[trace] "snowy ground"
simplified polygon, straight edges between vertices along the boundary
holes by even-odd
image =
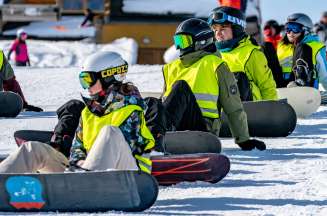
[[[231,139],[223,140],[223,151],[231,160],[231,171],[224,180],[214,185],[206,183],[184,183],[169,187],[161,187],[158,199],[154,206],[140,215],[230,215],[327,215],[327,149],[326,145],[327,135],[327,108],[321,106],[317,113],[307,119],[298,121],[297,127],[293,134],[287,138],[269,139],[264,139],[269,149],[264,152],[255,151],[251,152],[241,152]],[[39,114],[26,112],[13,119],[0,119],[0,154],[7,154],[16,149],[13,137],[13,131],[20,129],[33,129],[52,130],[56,122],[55,110],[66,101],[73,98],[79,98],[80,89],[77,78],[78,70],[77,61],[67,61],[82,52],[86,55],[96,50],[92,45],[84,46],[83,44],[70,42],[71,46],[62,46],[63,42],[31,42],[38,45],[44,54],[63,55],[55,61],[51,58],[41,60],[33,59],[33,68],[15,68],[17,77],[29,102],[45,108],[46,112]],[[130,67],[128,79],[136,84],[141,91],[160,91],[163,83],[160,71],[160,66],[153,66],[135,65]],[[101,213],[107,215],[122,214],[118,212]],[[86,214],[76,213],[75,215],[90,215]],[[50,50],[43,49],[50,46]],[[62,59],[62,66],[58,68]],[[6,43],[1,41],[0,46]],[[83,50],[90,48],[89,52]],[[36,47],[30,48],[37,51]],[[61,47],[65,47],[64,53]],[[44,213],[47,215],[56,213]],[[0,215],[9,213],[0,213]]]

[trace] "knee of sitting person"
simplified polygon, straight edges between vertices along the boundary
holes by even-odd
[[[28,141],[30,142],[25,142],[21,147],[21,148],[25,148],[27,151],[32,152],[32,151],[35,152],[35,151],[43,149],[48,147],[47,144],[36,141]]]

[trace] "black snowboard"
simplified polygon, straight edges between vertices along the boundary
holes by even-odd
[[[246,114],[247,112],[247,117],[250,136],[255,137],[286,137],[292,133],[296,126],[297,119],[296,114],[293,108],[284,100],[282,101],[268,101],[246,102],[243,103]],[[228,125],[228,121],[226,116],[223,112],[222,117],[222,126],[220,132],[220,137],[231,137],[231,133]]]
[[[220,141],[217,136],[207,132],[193,131],[178,131],[176,132],[167,132],[165,138],[164,142],[165,144],[166,152],[172,154],[182,154],[205,153],[221,153],[221,145]],[[18,145],[25,141],[39,141],[44,143],[49,142],[52,136],[53,132],[51,131],[26,130],[19,130],[14,133],[14,137]]]
[[[321,97],[321,105],[322,105],[326,106],[327,104],[327,91],[320,91]]]
[[[79,212],[94,212],[114,210],[123,211],[142,211],[152,206],[156,200],[158,193],[158,185],[154,177],[148,174],[135,171],[106,171],[102,172],[88,172],[45,174],[0,174],[0,211],[42,211]]]
[[[21,97],[17,94],[9,91],[0,91],[0,117],[15,117],[22,111],[23,107],[23,101]]]

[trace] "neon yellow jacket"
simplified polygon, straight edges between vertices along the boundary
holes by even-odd
[[[277,99],[276,84],[271,71],[268,65],[267,60],[263,52],[261,51],[259,46],[254,46],[248,37],[240,41],[238,46],[232,50],[228,51],[221,51],[222,59],[227,63],[229,67],[232,72],[244,72],[250,82],[251,89],[253,96],[253,100],[273,100]]]

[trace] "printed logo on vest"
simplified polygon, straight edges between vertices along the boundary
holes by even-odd
[[[238,85],[234,84],[230,86],[230,92],[233,96],[234,95],[237,93],[237,86]]]
[[[5,186],[7,191],[9,195],[9,201],[10,205],[11,205],[17,209],[23,209],[21,208],[30,209],[40,209],[44,206],[45,202],[42,197],[42,185],[40,181],[36,178],[27,176],[15,176],[13,177],[9,177],[6,182]]]

